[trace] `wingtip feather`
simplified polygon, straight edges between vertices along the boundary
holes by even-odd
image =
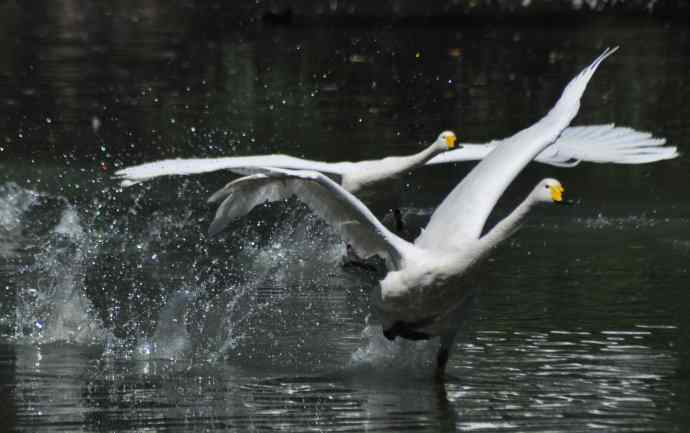
[[[603,61],[611,55],[615,53],[619,48],[619,46],[616,46],[612,48],[607,47],[601,55],[594,60],[591,64],[589,69],[593,72],[594,72]]]

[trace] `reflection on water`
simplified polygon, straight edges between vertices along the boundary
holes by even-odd
[[[277,376],[259,371],[218,364],[201,369],[159,360],[121,361],[69,345],[20,347],[17,356],[17,397],[19,425],[32,425],[31,431],[75,430],[88,426],[107,425],[119,430],[150,427],[167,431],[187,431],[191,428],[254,430],[265,428],[284,428],[292,431],[353,429],[433,431],[476,430],[484,431],[567,430],[598,429],[624,431],[637,429],[672,430],[666,403],[673,390],[674,356],[667,350],[654,346],[654,340],[673,338],[676,329],[648,327],[622,331],[589,332],[585,331],[518,332],[482,331],[463,339],[458,348],[462,355],[452,370],[455,377],[444,386],[423,377],[405,374],[405,369],[391,367],[386,371],[346,366],[330,374]]]
[[[131,14],[68,2],[63,7],[34,12],[20,5],[0,4],[2,58],[8,66],[0,82],[0,408],[2,418],[22,431],[198,431],[202,430],[371,431],[684,431],[688,426],[690,347],[688,336],[688,164],[685,158],[649,166],[582,165],[574,170],[531,166],[509,191],[495,213],[502,216],[540,176],[558,176],[579,205],[538,212],[523,231],[494,254],[477,275],[479,294],[465,319],[449,365],[450,380],[444,385],[433,382],[430,370],[437,342],[389,342],[382,336],[369,300],[378,275],[342,266],[345,246],[324,223],[295,201],[262,207],[215,239],[205,234],[214,210],[203,200],[228,179],[224,172],[190,179],[165,179],[122,191],[109,177],[114,167],[156,158],[281,152],[325,160],[357,159],[412,152],[443,129],[455,128],[463,139],[478,141],[508,135],[546,112],[566,80],[604,46],[620,43],[623,47],[594,78],[575,123],[616,123],[652,131],[687,152],[687,89],[676,85],[688,75],[687,28],[651,20],[617,22],[604,16],[558,28],[492,26],[275,27],[259,23],[230,30],[215,20],[205,27],[196,7],[189,18],[166,8],[142,8]],[[403,179],[402,206],[411,231],[419,230],[444,195],[470,167],[459,165],[422,170]]]

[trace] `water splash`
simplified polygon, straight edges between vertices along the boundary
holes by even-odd
[[[101,324],[94,316],[93,307],[85,292],[83,283],[86,263],[86,255],[91,241],[83,229],[78,212],[69,204],[62,211],[59,222],[45,238],[39,240],[40,244],[31,264],[26,267],[20,276],[17,287],[16,322],[16,337],[36,343],[47,343],[59,341],[82,343],[92,343],[101,339],[103,332]]]
[[[207,286],[198,299],[195,314],[203,313],[203,317],[196,324],[197,337],[204,342],[205,349],[197,352],[212,362],[219,359],[250,358],[263,355],[263,349],[258,348],[256,340],[262,340],[274,330],[261,328],[257,323],[272,315],[282,316],[278,320],[285,319],[290,312],[281,315],[282,305],[289,300],[300,296],[300,292],[333,283],[331,279],[334,275],[323,270],[332,268],[337,274],[346,246],[325,229],[323,222],[309,215],[305,216],[304,209],[293,209],[282,214],[280,223],[273,227],[266,240],[262,240],[254,234],[243,232],[231,235],[225,242],[233,242],[237,248],[233,261],[233,266],[202,280]],[[294,317],[292,321],[302,321],[305,317]],[[212,288],[224,284],[223,289],[219,291]]]
[[[626,230],[644,228],[652,228],[659,224],[658,220],[643,215],[639,216],[615,217],[607,217],[600,213],[595,218],[577,218],[576,223],[583,225],[589,229],[600,230],[604,229],[609,230],[613,229],[618,230]]]
[[[435,356],[439,346],[438,339],[433,339],[425,341],[411,341],[398,338],[392,341],[385,338],[380,325],[376,325],[368,323],[362,332],[363,345],[354,351],[350,358],[350,367],[356,371],[364,374],[369,373],[377,375],[384,374],[390,374],[398,376],[402,373],[406,373],[410,376],[430,376],[434,370]]]
[[[192,348],[191,338],[187,328],[187,315],[189,306],[199,294],[195,291],[185,290],[179,290],[171,296],[159,314],[159,318],[155,332],[150,338],[143,337],[134,353],[140,358],[148,359],[153,358],[166,359],[174,361],[188,356]]]
[[[39,194],[34,191],[22,188],[13,182],[0,185],[0,257],[6,259],[16,256],[19,249],[21,249],[21,235],[23,215],[33,206],[36,204],[39,198]]]
[[[14,242],[22,248],[14,265],[16,304],[12,311],[1,315],[15,323],[13,337],[30,345],[58,342],[100,345],[106,357],[146,360],[163,359],[206,363],[229,359],[242,363],[264,359],[277,365],[298,364],[313,335],[303,329],[323,329],[339,351],[337,328],[318,324],[341,320],[339,311],[350,311],[351,304],[345,305],[347,291],[360,290],[370,279],[359,279],[341,268],[346,246],[328,226],[302,206],[280,204],[231,228],[220,237],[209,239],[204,232],[212,215],[193,198],[200,194],[187,192],[197,184],[182,185],[175,202],[155,201],[148,189],[123,198],[121,190],[105,190],[77,207],[64,198],[35,192],[13,185],[3,185],[1,193],[3,234],[12,231]],[[323,307],[333,311],[313,310],[310,299],[315,295],[329,300]],[[311,349],[311,358],[328,357],[330,352]]]

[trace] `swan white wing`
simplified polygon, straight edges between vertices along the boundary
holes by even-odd
[[[616,127],[612,124],[602,125],[579,126],[566,128],[557,141],[539,154],[534,160],[547,164],[556,165],[575,165],[581,161],[600,163],[639,164],[674,158],[678,156],[677,148],[673,146],[663,146],[667,141],[663,138],[654,138],[651,133],[639,131],[626,127]]]
[[[347,162],[335,163],[308,160],[281,154],[265,155],[231,157],[184,159],[170,159],[146,163],[121,169],[115,172],[115,177],[121,180],[123,186],[128,186],[162,176],[179,175],[189,175],[205,173],[221,170],[228,170],[258,167],[273,167],[300,170],[310,170],[341,175],[346,172],[351,163]]]
[[[445,199],[433,214],[426,228],[415,241],[416,245],[425,248],[457,247],[465,241],[479,238],[486,220],[499,198],[512,181],[527,164],[549,145],[553,143],[576,115],[580,106],[580,100],[587,85],[600,63],[617,49],[606,50],[586,68],[569,82],[555,106],[538,122],[497,144],[495,149],[473,168]]]
[[[626,127],[617,127],[613,124],[567,127],[554,143],[549,146],[536,156],[535,161],[546,164],[562,167],[573,167],[582,162],[629,164],[640,164],[675,158],[679,155],[675,146],[664,146],[666,139],[653,137],[651,133],[639,131]],[[426,165],[478,160],[483,159],[494,149],[499,141],[492,141],[484,144],[462,144],[462,148],[446,152],[436,156],[426,163]]]
[[[217,195],[226,197],[219,207],[208,233],[213,235],[221,231],[232,221],[243,216],[259,204],[286,199],[294,195],[328,223],[350,243],[360,257],[366,258],[376,255],[383,257],[391,269],[398,269],[406,249],[414,248],[411,244],[392,233],[382,224],[360,200],[323,174],[310,171],[297,171],[268,168],[262,172],[241,178],[229,183]]]

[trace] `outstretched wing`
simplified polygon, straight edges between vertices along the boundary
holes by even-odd
[[[616,127],[612,124],[606,125],[579,126],[566,128],[556,142],[537,155],[535,160],[546,164],[562,166],[575,166],[581,161],[599,163],[638,164],[654,162],[678,157],[677,147],[664,145],[667,141],[663,138],[654,138],[651,133],[638,131],[627,127]]]
[[[120,180],[123,187],[129,186],[161,176],[180,175],[189,175],[205,173],[221,170],[241,170],[245,168],[266,167],[272,167],[299,170],[309,170],[340,175],[344,174],[351,163],[347,162],[333,163],[315,161],[279,154],[266,155],[231,157],[186,159],[171,159],[152,162],[126,168],[116,171],[114,176]]]
[[[328,223],[348,241],[360,257],[366,258],[376,255],[383,257],[391,269],[398,269],[405,250],[414,247],[388,230],[361,201],[326,176],[318,172],[277,169],[264,169],[259,173],[240,178],[231,182],[211,197],[210,202],[225,198],[218,208],[208,234],[213,235],[221,231],[232,221],[243,216],[261,203],[283,200],[294,195]]]
[[[654,138],[651,133],[638,131],[627,127],[617,127],[613,124],[567,127],[554,143],[549,146],[536,156],[535,160],[542,163],[562,167],[573,167],[582,162],[629,164],[638,164],[654,162],[674,158],[678,156],[677,148],[672,146],[663,146],[667,141],[663,138]],[[462,148],[439,154],[425,164],[435,164],[479,160],[487,156],[496,146],[501,145],[503,140],[494,140],[485,144],[462,144]]]
[[[454,247],[466,240],[479,239],[486,220],[501,195],[523,168],[542,151],[555,141],[576,115],[580,106],[580,100],[587,85],[600,63],[618,48],[611,49],[607,49],[590,65],[569,82],[556,104],[546,116],[531,126],[506,139],[479,163],[470,172],[445,199],[433,214],[426,228],[415,241],[416,245],[425,248]]]

